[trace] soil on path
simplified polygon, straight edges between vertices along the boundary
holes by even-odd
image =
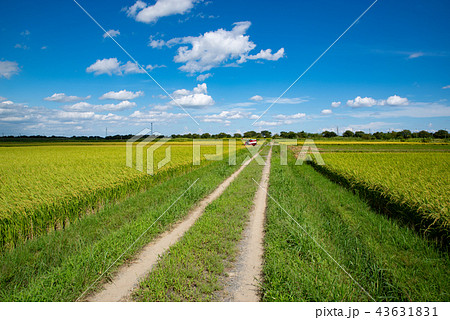
[[[112,281],[105,284],[103,290],[87,298],[86,301],[101,302],[106,302],[129,301],[132,292],[138,286],[140,282],[152,269],[156,264],[160,255],[161,255],[179,240],[184,234],[196,221],[202,214],[207,206],[221,195],[231,183],[258,154],[244,162],[241,167],[223,182],[209,195],[205,198],[188,214],[186,218],[174,226],[171,230],[164,233],[143,248],[135,260],[130,263],[119,268]]]
[[[267,192],[270,173],[270,163],[272,151],[272,146],[267,156],[265,165],[263,169],[262,176],[259,186],[254,199],[254,206],[250,214],[250,220],[244,232],[243,237],[239,245],[240,253],[239,257],[233,269],[228,273],[227,284],[224,290],[223,295],[225,301],[255,302],[260,301],[260,285],[262,281],[262,272],[264,248],[263,248],[265,216],[267,201]]]

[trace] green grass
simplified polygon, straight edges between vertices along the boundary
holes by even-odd
[[[450,152],[450,143],[434,144],[423,143],[411,144],[383,144],[383,141],[378,143],[366,144],[322,144],[318,143],[317,146],[320,152],[324,153],[327,152]]]
[[[293,154],[289,153],[288,166],[280,166],[278,147],[274,147],[269,192],[356,280],[378,301],[448,301],[450,286],[450,264],[448,254],[441,251],[411,230],[374,211],[362,200],[350,191],[330,181],[308,165],[295,166]],[[269,199],[266,225],[263,301],[370,301],[370,299],[277,205]]]
[[[59,230],[19,245],[15,249],[0,254],[0,301],[73,301],[144,231],[199,177],[200,179],[136,244],[105,276],[110,277],[113,272],[143,246],[163,231],[168,229],[170,225],[184,216],[196,202],[208,194],[239,166],[229,166],[227,160],[212,162],[207,166],[164,182],[117,204],[108,204],[96,214],[87,216],[63,230]],[[249,153],[239,151],[237,159],[239,165]]]
[[[217,292],[222,289],[227,267],[230,267],[238,252],[237,245],[244,229],[257,187],[252,178],[259,180],[261,176],[263,167],[253,161],[240,174],[220,197],[208,206],[204,213],[178,243],[171,248],[169,253],[165,254],[156,267],[140,285],[139,289],[134,293],[134,299],[140,301],[209,301],[219,299]]]

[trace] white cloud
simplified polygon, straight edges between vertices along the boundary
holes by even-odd
[[[256,96],[252,96],[250,99],[250,100],[255,101],[259,101],[263,100],[263,97],[259,95],[254,95]]]
[[[145,67],[146,69],[151,71],[158,68],[164,68],[167,66],[163,65],[157,65],[159,64],[152,65],[150,64]]]
[[[411,53],[408,57],[408,59],[413,59],[424,56],[426,54],[422,52],[413,52],[415,53]]]
[[[137,106],[136,103],[128,101],[121,101],[121,102],[117,104],[113,104],[93,105],[92,104],[85,102],[80,102],[73,105],[64,106],[63,109],[67,111],[88,111],[86,110],[93,111],[101,112],[106,111],[120,111],[133,108]]]
[[[135,111],[128,117],[130,118],[135,120],[135,121],[148,123],[149,122],[167,122],[187,117],[188,115],[184,113],[170,113],[162,111],[163,112],[157,111],[149,111],[145,112],[139,111]]]
[[[155,106],[151,109],[158,111],[164,111],[168,110],[172,108],[172,106],[168,105],[157,105]]]
[[[280,48],[276,53],[272,54],[272,50],[271,49],[261,50],[258,54],[254,55],[243,56],[238,62],[239,63],[245,62],[247,60],[255,60],[260,59],[267,60],[276,61],[283,57],[284,57],[284,48]]]
[[[447,86],[442,87],[442,89],[450,89],[450,85],[445,85]]]
[[[30,48],[26,45],[24,44],[20,44],[18,43],[13,47],[15,48],[27,50]]]
[[[341,104],[341,102],[332,102],[331,105],[331,107],[336,108],[340,106]]]
[[[254,125],[258,127],[271,126],[278,126],[284,124],[281,122],[276,121],[278,122],[263,121],[259,121],[254,124]]]
[[[18,74],[20,71],[20,69],[17,62],[11,61],[0,61],[0,78],[4,78],[9,79],[14,75]]]
[[[255,104],[255,102],[250,102],[246,101],[248,102],[241,102],[228,104],[227,107],[247,107],[251,106]]]
[[[423,103],[417,102],[415,103],[411,103],[408,105],[401,105],[395,108],[390,108],[389,110],[381,111],[375,111],[353,112],[347,115],[356,118],[391,118],[404,117],[419,118],[442,117],[450,117],[450,107],[437,103]]]
[[[196,0],[157,0],[154,5],[148,5],[144,2],[139,0],[132,6],[127,9],[127,15],[133,18],[137,21],[147,23],[156,22],[159,18],[177,14],[183,14],[189,12],[193,7]]]
[[[265,101],[269,103],[282,104],[299,104],[307,101],[306,99],[298,98],[281,98],[277,100],[276,98],[269,98]]]
[[[4,97],[0,96],[0,102],[6,100],[8,100]]]
[[[229,31],[223,29],[207,32],[197,37],[192,37],[174,38],[165,43],[168,46],[190,44],[191,48],[187,46],[178,47],[177,54],[174,58],[175,62],[184,64],[178,69],[190,73],[203,72],[219,66],[230,60],[234,60],[234,63],[242,63],[249,59],[255,60],[256,59],[277,60],[284,55],[284,48],[280,49],[277,53],[271,55],[271,49],[263,50],[255,56],[249,56],[249,52],[255,48],[256,44],[249,40],[249,36],[245,34],[252,23],[248,21],[234,23],[233,29]]]
[[[212,74],[211,73],[207,73],[205,74],[201,74],[198,76],[197,76],[196,80],[200,82],[201,82],[212,76]]]
[[[331,109],[323,109],[321,112],[322,115],[329,115],[333,113]]]
[[[230,111],[223,111],[218,114],[214,114],[206,115],[202,117],[199,118],[201,118],[203,122],[228,123],[230,123],[230,120],[245,119],[250,119],[252,115],[251,114],[250,112],[241,111],[237,110],[232,110]]]
[[[306,117],[306,114],[304,113],[296,113],[298,114],[289,115],[279,114],[272,117],[275,119],[284,120],[301,119]]]
[[[126,74],[143,73],[145,73],[145,71],[140,68],[137,64],[130,61],[127,62],[127,63],[121,66],[121,70]]]
[[[386,101],[386,104],[393,106],[406,105],[410,104],[407,98],[403,98],[399,96],[395,95],[394,96],[390,96]]]
[[[185,89],[180,89],[173,92],[172,97],[175,99],[169,103],[175,105],[180,105],[187,108],[202,108],[213,105],[215,103],[212,97],[207,94],[207,87],[206,82],[202,84],[198,84],[192,91]]]
[[[370,107],[377,104],[377,101],[374,99],[370,97],[368,97],[362,98],[361,96],[357,96],[354,100],[348,100],[347,102],[347,106],[354,107]]]
[[[93,64],[86,69],[86,72],[90,73],[94,73],[94,75],[99,75],[103,74],[114,75],[112,74],[119,75],[135,73],[145,73],[137,64],[130,61],[124,64],[123,64],[115,58],[105,59],[107,58],[100,60],[99,59]]]
[[[47,48],[47,46],[43,46],[42,45],[41,50],[46,50]]]
[[[120,66],[120,62],[115,58],[108,58],[110,59],[95,60],[97,61],[85,70],[89,73],[94,73],[95,75],[106,74],[110,75],[114,74],[121,75],[122,73]]]
[[[166,43],[164,40],[158,39],[160,40],[152,40],[149,42],[149,46],[153,48],[157,48],[160,49],[167,44]]]
[[[26,30],[20,33],[22,36],[28,36],[32,33],[28,30]]]
[[[103,34],[103,38],[106,38],[110,36],[114,38],[115,37],[119,35],[120,35],[120,31],[119,30],[115,30],[111,29],[109,30],[105,33]]]
[[[73,102],[77,101],[86,100],[90,99],[92,97],[90,95],[85,97],[72,96],[68,96],[64,93],[54,93],[52,96],[44,98],[44,100],[48,101],[59,102]]]
[[[108,92],[102,95],[99,99],[104,100],[104,99],[121,100],[131,100],[144,95],[144,91],[140,91],[134,92],[125,90],[121,90],[117,92],[113,91]]]

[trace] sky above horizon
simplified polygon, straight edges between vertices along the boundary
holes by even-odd
[[[268,130],[274,133],[282,131],[309,132],[356,130],[370,132],[408,129],[412,131],[448,129],[450,116],[450,38],[449,1],[427,0],[378,1],[336,42],[339,37],[375,0],[350,0],[343,2],[328,0],[304,1],[214,1],[204,0],[102,1],[73,0],[55,1],[23,1],[2,2],[0,17],[0,133],[4,135],[104,135],[107,129],[108,135],[137,133],[153,124],[154,130],[162,134],[238,132]]]

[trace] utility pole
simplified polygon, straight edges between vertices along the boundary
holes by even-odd
[[[151,122],[151,136],[153,136],[153,122]]]
[[[337,135],[339,135],[339,129],[337,125]]]
[[[108,135],[108,131],[106,126],[106,130],[105,137],[106,139]]]

